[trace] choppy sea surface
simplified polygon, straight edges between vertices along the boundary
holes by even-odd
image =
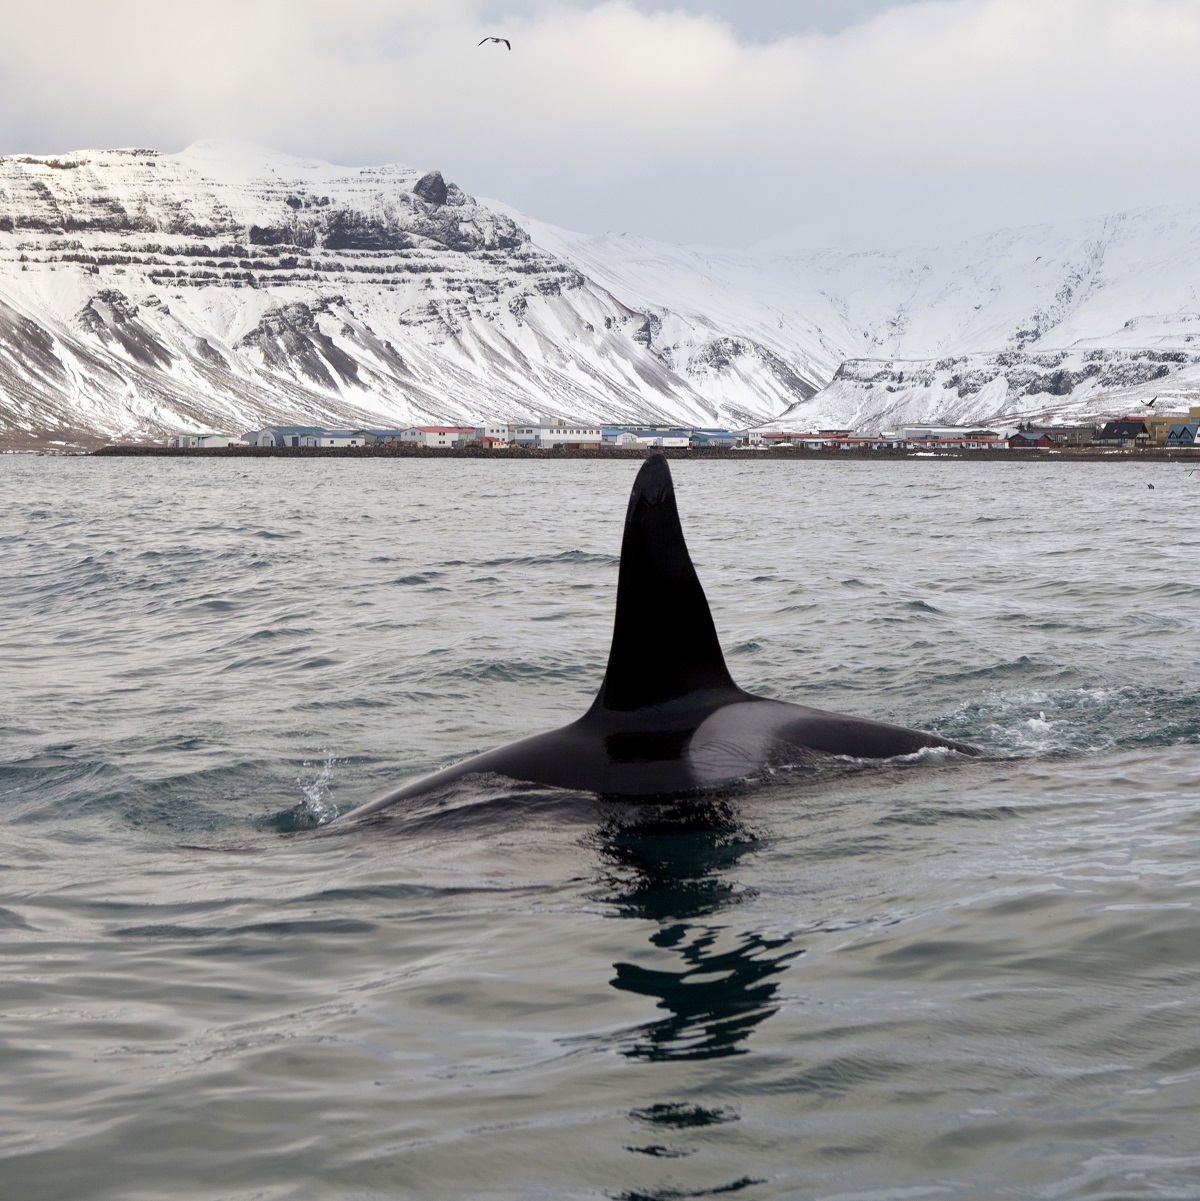
[[[712,462],[673,464],[685,530],[736,680],[762,694],[927,728],[983,747],[980,761],[853,765],[777,774],[731,794],[656,808],[486,780],[357,826],[352,808],[409,778],[578,715],[593,699],[607,656],[621,527],[636,463],[63,459],[3,456],[0,473],[0,1194],[7,1198],[746,1198],[1193,1198],[1200,1194],[1200,476],[1176,465]],[[662,656],[685,654],[662,630]]]

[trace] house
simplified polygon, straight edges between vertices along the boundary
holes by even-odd
[[[568,447],[572,448],[599,447],[603,440],[603,433],[600,427],[592,427],[582,423],[543,418],[538,423],[531,422],[514,427],[511,439],[518,445],[536,448]]]
[[[272,426],[261,430],[251,431],[243,435],[241,440],[254,446],[265,447],[299,447],[306,444],[304,439],[328,433],[323,427],[293,426]]]
[[[506,448],[511,444],[513,437],[512,431],[513,427],[507,424],[501,425],[484,425],[475,427],[475,441],[482,445],[492,449],[501,449]]]
[[[696,448],[715,448],[730,449],[734,447],[738,440],[738,435],[729,430],[718,428],[708,428],[691,431],[691,447]]]
[[[777,441],[772,444],[789,445],[796,449],[804,449],[814,451],[821,451],[831,449],[840,449],[844,450],[868,448],[873,445],[875,440],[862,438],[853,438],[846,432],[838,429],[798,434],[778,435],[764,435],[764,442],[773,437],[777,439],[787,438],[787,442]]]
[[[602,433],[602,444],[606,446],[627,447],[635,447],[640,444],[639,437],[634,431],[620,428],[603,428]]]
[[[1155,445],[1165,445],[1171,427],[1178,424],[1186,424],[1195,418],[1190,418],[1188,413],[1180,412],[1154,412],[1148,414],[1143,419],[1150,434],[1151,440]]]
[[[400,432],[399,441],[438,448],[456,448],[475,438],[475,427],[431,426],[410,427]]]
[[[1102,429],[1097,441],[1107,445],[1130,446],[1144,446],[1150,442],[1150,434],[1143,419],[1126,417],[1107,422]]]
[[[169,437],[166,444],[170,448],[181,449],[185,448],[194,449],[224,448],[239,443],[238,437],[221,433],[202,432],[198,433],[183,433]]]
[[[999,435],[997,431],[966,426],[913,425],[900,428],[897,432],[898,440],[907,443],[942,442],[983,441],[998,439]]]
[[[603,444],[624,447],[687,448],[691,443],[691,432],[683,429],[652,429],[633,427],[612,427],[602,430]]]
[[[1030,429],[1016,432],[1007,440],[1007,444],[1010,449],[1026,449],[1035,448],[1040,449],[1057,448],[1061,443],[1048,431]]]
[[[364,445],[390,445],[401,440],[402,430],[398,429],[377,428],[362,431],[365,437]]]
[[[1193,447],[1200,444],[1197,440],[1200,429],[1200,420],[1183,423],[1178,423],[1170,426],[1164,444],[1169,447]]]
[[[1095,441],[1097,434],[1097,426],[1090,424],[1083,425],[1057,425],[1047,430],[1062,446],[1077,446],[1090,445]]]
[[[305,446],[326,448],[333,447],[362,446],[367,444],[367,430],[344,430],[323,430],[318,434],[305,436],[301,444]]]

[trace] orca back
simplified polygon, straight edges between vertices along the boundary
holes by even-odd
[[[728,672],[705,594],[693,566],[681,528],[671,473],[665,456],[656,453],[646,459],[633,485],[624,528],[613,636],[606,673],[594,707],[623,713],[678,700],[696,692],[730,691],[740,693]]]

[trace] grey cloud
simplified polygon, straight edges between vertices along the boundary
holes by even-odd
[[[1200,178],[1200,136],[1193,118],[1194,63],[1200,55],[1200,0],[946,0],[901,4],[839,0],[838,9],[858,16],[841,30],[819,28],[833,8],[816,0],[733,5],[731,0],[572,3],[567,0],[345,0],[337,7],[320,0],[197,0],[188,9],[151,0],[46,0],[10,9],[0,47],[0,152],[55,152],[96,145],[146,145],[175,150],[202,136],[232,136],[340,162],[398,161],[440,169],[475,194],[495,196],[546,220],[586,230],[618,228],[675,240],[741,244],[790,228],[809,243],[929,241],[1000,225],[1194,197]],[[513,36],[513,53],[474,45],[493,31]],[[781,13],[791,21],[784,37],[769,36]],[[733,27],[698,18],[731,15]]]
[[[834,34],[890,9],[900,7],[918,0],[636,0],[635,7],[645,12],[682,11],[697,15],[711,15],[729,23],[741,36],[769,41],[790,35],[814,33]],[[538,0],[483,0],[479,12],[484,19],[496,22],[514,18],[525,19],[546,6]],[[575,0],[575,7],[596,7],[600,0]]]

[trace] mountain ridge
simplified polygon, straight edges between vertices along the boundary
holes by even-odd
[[[632,236],[574,234],[470,195],[438,173],[404,166],[344,167],[211,140],[174,155],[139,149],[0,157],[0,444],[19,447],[152,439],[185,427],[240,429],[273,422],[370,425],[506,420],[532,415],[650,424],[865,428],[908,420],[1070,419],[1138,405],[1156,388],[1184,402],[1200,393],[1200,299],[1200,209],[1142,210],[1067,227],[1029,226],[934,250],[781,253],[678,247]]]

